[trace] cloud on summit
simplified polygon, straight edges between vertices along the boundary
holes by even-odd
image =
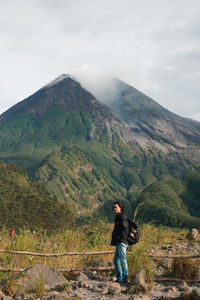
[[[1,63],[0,75],[1,79],[0,95],[1,99],[0,113],[31,94],[51,80],[64,73],[69,73],[79,78],[89,88],[98,89],[106,83],[110,77],[117,77],[145,93],[170,110],[186,117],[191,117],[200,120],[200,109],[198,104],[200,91],[199,83],[200,77],[199,67],[200,61],[200,7],[199,0],[148,0],[126,0],[120,1],[78,0],[74,1],[66,0],[17,0],[8,0],[0,3],[0,34],[1,47],[0,51]]]

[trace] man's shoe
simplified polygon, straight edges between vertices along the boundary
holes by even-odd
[[[120,284],[124,285],[128,285],[128,281],[121,281]]]

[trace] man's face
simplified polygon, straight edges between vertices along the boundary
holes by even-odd
[[[114,204],[113,207],[113,211],[116,215],[117,214],[121,213],[121,208],[118,204]]]

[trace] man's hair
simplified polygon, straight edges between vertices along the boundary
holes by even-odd
[[[117,204],[121,209],[121,212],[125,212],[125,207],[123,203],[118,201],[117,201],[113,203],[115,204],[113,205]]]

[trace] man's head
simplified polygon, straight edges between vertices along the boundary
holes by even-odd
[[[115,214],[119,214],[125,211],[125,208],[122,202],[114,202],[113,207],[113,211]]]

